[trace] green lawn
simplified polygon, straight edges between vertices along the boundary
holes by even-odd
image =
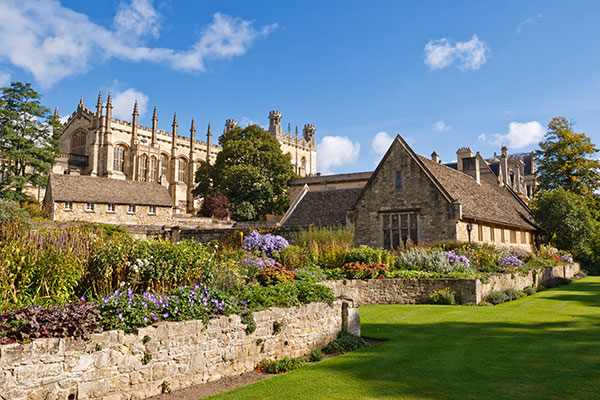
[[[389,340],[373,347],[328,360],[213,397],[219,399],[405,399],[600,399],[600,277],[590,277],[567,286],[543,292],[527,298],[491,307],[443,306],[417,305],[413,306],[393,305],[361,307],[363,337]]]

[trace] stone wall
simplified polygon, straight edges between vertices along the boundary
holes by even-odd
[[[504,274],[490,277],[488,282],[484,283],[477,279],[459,279],[447,278],[425,279],[383,279],[326,281],[322,284],[331,288],[336,298],[352,302],[355,307],[379,304],[418,304],[429,303],[431,293],[435,290],[449,288],[454,291],[458,302],[463,304],[470,303],[478,304],[493,291],[504,290],[510,288],[521,290],[528,286],[533,286],[537,287],[552,278],[557,277],[571,278],[580,271],[580,264],[576,264],[546,268],[537,274],[531,271],[528,275],[510,274]]]
[[[307,354],[311,349],[323,346],[336,337],[343,326],[355,334],[360,334],[360,323],[357,309],[345,307],[337,300],[333,305],[313,303],[293,308],[273,308],[253,314],[256,324],[256,332],[247,335],[238,315],[213,318],[207,327],[200,321],[164,322],[141,329],[135,334],[126,334],[121,331],[110,331],[92,335],[91,340],[49,339],[38,339],[26,344],[0,345],[0,400],[38,399],[141,399],[161,393],[162,382],[168,382],[171,389],[178,389],[250,371],[264,358],[298,357]],[[282,323],[279,334],[274,329],[274,322]],[[142,361],[146,353],[152,357],[145,365]],[[144,343],[146,335],[150,340]]]
[[[65,210],[65,202],[55,202],[51,207],[52,219],[56,221],[78,221],[99,223],[118,224],[126,225],[130,224],[149,225],[160,223],[168,223],[172,221],[172,211],[171,207],[156,206],[154,214],[149,213],[149,205],[136,205],[136,209],[134,213],[128,213],[129,205],[121,204],[115,204],[115,211],[108,212],[108,204],[99,203],[95,203],[93,211],[86,211],[86,203],[73,202],[71,210]]]

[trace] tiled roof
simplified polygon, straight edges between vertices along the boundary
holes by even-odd
[[[345,225],[346,221],[346,212],[350,209],[360,193],[362,188],[353,188],[351,189],[342,189],[307,192],[288,218],[283,224],[283,226],[332,226]]]
[[[167,188],[157,183],[144,182],[87,176],[54,174],[49,175],[48,192],[51,196],[52,201],[63,201],[82,202],[128,204],[165,206],[169,207],[173,204]]]
[[[462,204],[462,210],[465,217],[480,219],[501,224],[523,227],[531,229],[535,227],[535,222],[528,208],[505,186],[496,185],[484,179],[478,184],[471,176],[441,164],[435,162],[423,156],[417,155],[427,169],[452,198]]]
[[[364,180],[366,182],[374,172],[370,171],[368,172],[348,173],[342,174],[324,175],[314,176],[299,178],[295,178],[289,181],[291,186],[302,186],[305,184],[312,184],[342,182],[360,181]]]

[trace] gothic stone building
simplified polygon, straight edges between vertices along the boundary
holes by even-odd
[[[364,176],[360,174],[351,174],[341,179],[339,188],[331,187],[324,189],[317,186],[314,191],[307,182],[282,220],[282,226],[332,225],[354,225],[356,244],[375,247],[396,248],[410,238],[413,242],[429,244],[450,240],[486,243],[531,249],[534,244],[535,223],[529,209],[519,195],[495,173],[485,159],[467,148],[459,149],[457,163],[446,165],[441,163],[435,151],[431,159],[415,154],[402,138],[398,135],[374,172],[369,175],[367,180],[360,184]],[[335,186],[336,180],[329,176],[326,180]]]
[[[209,123],[206,142],[197,140],[194,121],[192,119],[189,138],[178,134],[178,123],[176,113],[173,119],[171,133],[157,129],[157,112],[155,107],[151,127],[140,125],[137,101],[134,106],[131,123],[112,118],[112,103],[110,92],[105,107],[102,102],[102,95],[99,94],[95,113],[85,107],[82,99],[77,108],[65,124],[60,140],[60,148],[64,155],[59,159],[54,173],[72,174],[113,179],[159,183],[168,188],[174,211],[192,213],[199,206],[192,194],[195,171],[201,161],[213,162],[221,148],[212,142],[211,128]],[[269,114],[270,124],[269,133],[281,143],[282,151],[290,156],[298,174],[302,176],[308,176],[316,173],[316,158],[315,127],[311,124],[304,125],[302,137],[298,137],[298,129],[293,137],[288,127],[288,134],[281,132],[281,112],[272,110]],[[238,122],[231,119],[226,121],[225,131],[235,128]]]

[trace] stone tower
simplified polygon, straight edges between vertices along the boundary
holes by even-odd
[[[277,137],[282,135],[281,120],[282,117],[280,111],[270,111],[269,114],[269,133],[270,133],[272,137],[277,138]]]

